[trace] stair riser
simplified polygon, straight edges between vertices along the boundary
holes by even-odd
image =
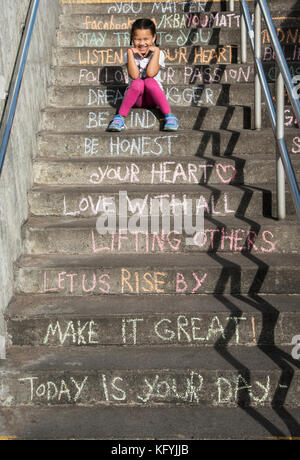
[[[216,218],[219,216],[234,215],[244,217],[261,216],[262,212],[265,216],[276,215],[276,208],[275,197],[272,199],[273,192],[267,190],[261,193],[246,189],[240,192],[238,189],[229,192],[218,192],[202,191],[196,194],[180,192],[164,194],[169,200],[177,200],[183,203],[187,200],[193,201],[195,213],[197,209],[197,203],[205,206],[205,214]],[[29,195],[29,207],[31,215],[38,216],[79,217],[94,217],[100,215],[99,206],[107,200],[111,200],[118,210],[119,204],[119,196],[112,193],[98,193],[90,192],[82,193],[78,192],[56,193],[54,191],[49,193],[43,192],[31,192]],[[131,202],[136,199],[142,200],[151,206],[151,200],[155,198],[159,194],[155,193],[144,194],[138,193],[128,193],[128,198]],[[288,193],[287,195],[287,213],[290,215],[295,213],[294,206]],[[267,201],[272,200],[272,205]]]
[[[210,11],[198,13],[192,12],[182,12],[159,14],[151,12],[151,19],[156,23],[157,31],[185,29],[187,30],[200,29],[221,29],[222,32],[230,33],[231,29],[240,29],[240,16],[238,8],[235,13]],[[78,14],[71,15],[62,15],[60,18],[60,28],[63,32],[67,29],[69,31],[81,29],[86,31],[121,32],[130,31],[134,21],[140,18],[140,14],[117,14],[112,11],[110,15],[106,10],[104,14],[96,14],[82,15]],[[298,22],[294,19],[283,19],[278,17],[278,14],[272,14],[273,20],[276,27],[280,27],[284,28],[296,26]],[[293,12],[293,17],[297,16]],[[254,15],[252,19],[254,23]]]
[[[78,230],[57,228],[40,230],[34,229],[26,229],[24,250],[25,254],[48,254],[87,255],[111,253],[111,254],[128,253],[147,254],[152,253],[156,254],[167,253],[199,253],[206,252],[211,253],[234,252],[254,254],[277,253],[300,253],[300,227],[294,226],[293,239],[290,235],[291,224],[284,226],[274,224],[257,229],[258,225],[248,226],[241,222],[240,228],[233,228],[220,224],[205,222],[203,232],[201,226],[191,235],[175,230],[172,224],[170,226],[171,230],[161,231],[156,234],[151,232],[135,235],[130,232],[124,236],[117,229],[113,235],[99,235],[96,227],[87,229]],[[188,240],[192,240],[193,245],[189,245]]]
[[[189,65],[180,65],[176,66],[168,65],[163,69],[161,69],[161,78],[164,85],[178,85],[197,86],[205,84],[219,84],[254,83],[254,65],[249,65],[230,64],[228,65],[212,65],[208,67],[199,65],[195,66]],[[111,67],[87,67],[83,68],[75,67],[56,67],[53,72],[52,81],[52,85],[63,86],[85,86],[94,87],[115,85],[120,86],[127,82],[128,78],[124,69],[119,66]],[[276,79],[275,63],[265,65],[266,76],[269,83],[274,83]],[[288,66],[292,75],[296,75],[300,73],[300,63],[290,63]]]
[[[295,294],[300,293],[299,282],[299,267],[294,266],[288,267],[272,267],[265,264],[260,257],[256,267],[222,265],[222,258],[219,266],[208,266],[199,270],[199,266],[190,269],[161,267],[154,269],[145,265],[144,269],[137,267],[114,269],[108,267],[100,269],[84,268],[73,268],[66,265],[51,269],[41,268],[37,270],[33,268],[22,268],[18,270],[16,287],[18,293],[29,294],[37,294],[78,295],[86,296],[95,295],[122,294],[143,295],[155,295],[178,294],[182,295],[195,294],[223,294],[227,293],[236,294],[260,293],[269,294]],[[77,266],[80,267],[80,260]],[[245,256],[245,261],[249,260]]]
[[[240,46],[236,45],[229,45],[223,44],[221,45],[191,45],[176,47],[172,46],[163,46],[162,49],[165,53],[165,63],[175,65],[191,65],[230,64],[237,64],[241,62]],[[122,66],[124,61],[124,55],[127,51],[126,47],[121,47],[117,46],[109,48],[87,47],[72,48],[62,47],[56,49],[56,60],[58,66]],[[298,43],[294,45],[281,45],[288,63],[300,62],[300,47]],[[269,45],[262,45],[262,60],[267,63],[276,61],[273,48]],[[253,56],[248,46],[249,63],[253,63]]]
[[[218,11],[229,10],[229,5],[228,0],[226,0],[226,8],[224,2],[219,1],[213,2],[204,0],[200,1],[184,2],[152,2],[148,1],[118,2],[114,3],[110,2],[91,1],[87,4],[82,4],[70,3],[66,0],[63,5],[63,12],[65,16],[73,14],[99,14],[99,6],[102,14],[128,14],[147,15],[156,14],[163,15],[161,14],[188,13],[198,13]],[[288,16],[292,15],[294,9],[299,6],[297,0],[292,0],[286,1],[283,5],[281,0],[273,0],[269,6],[270,10],[277,14]],[[239,6],[236,1],[235,8],[235,13],[239,15]],[[253,10],[253,0],[248,1],[250,10]],[[102,3],[100,8],[100,3]]]
[[[92,109],[90,111],[82,110],[72,110],[56,112],[45,112],[43,118],[43,129],[58,132],[70,132],[87,130],[91,133],[101,130],[106,130],[116,111],[108,107],[102,110]],[[188,129],[192,128],[205,130],[214,129],[246,129],[251,127],[251,109],[241,107],[229,108],[221,107],[218,114],[210,108],[203,108],[203,113],[190,110],[189,115],[179,119],[181,129]],[[137,109],[130,112],[126,120],[126,125],[127,129],[141,130],[143,129],[159,131],[163,122],[163,116],[157,112],[157,116],[150,110]],[[179,116],[178,108],[173,110],[174,114]]]
[[[10,338],[11,345],[19,346],[84,347],[108,346],[112,345],[125,346],[160,345],[187,345],[200,347],[207,346],[216,346],[222,349],[228,346],[241,345],[245,346],[264,345],[290,345],[293,337],[299,330],[300,317],[298,313],[282,313],[279,317],[267,313],[263,316],[256,313],[250,314],[244,313],[228,314],[230,312],[205,314],[199,312],[191,315],[184,312],[176,314],[152,315],[135,314],[134,316],[123,315],[108,317],[100,317],[78,316],[74,317],[66,316],[62,310],[60,315],[47,318],[40,318],[9,320],[7,324],[7,333]]]
[[[207,29],[202,28],[190,30],[186,29],[176,30],[157,31],[157,44],[162,47],[167,46],[187,46],[216,45],[227,43],[239,43],[240,37],[240,31],[236,29],[225,30]],[[62,30],[57,32],[57,44],[61,47],[116,47],[127,47],[131,46],[131,34],[129,30],[125,31],[107,31],[103,30],[98,31],[80,30],[74,31]]]
[[[106,405],[122,405],[126,404],[144,406],[175,404],[186,405],[199,405],[213,407],[236,407],[240,405],[257,407],[270,406],[274,398],[278,405],[284,405],[288,407],[297,407],[299,403],[299,374],[295,374],[287,395],[284,389],[278,396],[278,385],[282,381],[280,371],[251,371],[251,377],[249,371],[208,371],[199,369],[178,371],[158,370],[146,370],[142,372],[135,372],[122,370],[112,372],[104,369],[92,371],[68,373],[64,372],[56,373],[52,371],[40,373],[25,371],[14,377],[2,379],[2,406],[63,405],[83,405],[87,406]]]
[[[251,129],[253,124],[252,120],[254,111],[251,107],[253,100],[249,100],[248,106],[237,106],[233,107],[217,106],[198,108],[190,106],[188,116],[185,112],[187,108],[183,107],[172,106],[172,112],[179,118],[180,129],[207,130],[216,130],[221,129],[232,130]],[[116,111],[110,107],[104,107],[100,110],[96,108],[89,109],[77,109],[67,110],[61,109],[60,111],[50,110],[43,113],[42,129],[51,131],[68,133],[86,131],[93,133],[100,130],[105,132]],[[138,130],[158,131],[163,129],[164,121],[163,115],[156,109],[149,110],[145,109],[135,109],[130,111],[126,119],[125,128],[129,130]],[[287,130],[296,126],[295,118],[292,114],[291,107],[285,106],[285,123]],[[262,113],[262,126],[266,128],[271,128],[271,123],[265,106],[263,106]]]
[[[246,105],[253,102],[254,98],[254,87],[248,85],[244,88],[226,85],[227,86],[213,85],[198,85],[189,87],[177,86],[168,86],[163,88],[170,105],[186,107],[196,106],[201,107],[209,107],[217,105]],[[91,107],[95,108],[102,107],[114,107],[119,108],[123,100],[126,87],[112,87],[111,86],[98,88],[52,88],[49,94],[48,105],[52,107]],[[286,97],[285,104],[289,103],[288,97]],[[270,94],[274,94],[274,86]]]
[[[195,29],[183,28],[179,30],[168,29],[163,31],[158,28],[156,44],[162,47],[170,47],[218,45],[229,43],[239,44],[241,40],[240,30],[236,28],[226,29],[196,28]],[[57,45],[63,47],[96,47],[127,47],[131,46],[131,34],[130,30],[119,30],[115,31],[101,30],[85,30],[83,26],[80,30],[60,30],[57,34]],[[300,42],[299,28],[282,26],[284,27],[276,28],[281,45],[292,45]],[[262,29],[262,43],[269,46],[272,44],[267,29]]]
[[[100,137],[96,132],[91,135],[87,132],[81,135],[69,134],[43,134],[38,137],[40,157],[56,157],[61,159],[82,158],[121,158],[168,157],[172,159],[177,156],[181,158],[187,156],[217,156],[221,157],[233,155],[237,156],[248,153],[253,154],[272,154],[275,159],[276,149],[275,140],[273,132],[255,132],[256,142],[253,142],[253,132],[249,131],[239,132],[217,132],[209,131],[204,133],[200,132],[193,132],[186,134],[180,131],[176,133],[155,133],[151,132],[136,134],[128,132],[110,134],[104,133]],[[295,154],[300,153],[300,135],[287,129],[286,138],[288,151]],[[187,144],[190,149],[185,149]]]
[[[44,162],[35,162],[34,167],[34,180],[36,184],[59,185],[115,185],[124,186],[128,184],[136,185],[140,184],[155,185],[192,185],[204,184],[218,185],[227,184],[233,185],[242,184],[252,185],[274,183],[276,177],[275,164],[274,160],[240,159],[233,160],[229,158],[219,160],[218,162],[201,160],[192,162],[179,162],[173,161],[168,162],[150,161],[141,162],[119,163],[111,161],[110,163],[97,162],[75,163],[68,162],[60,163],[50,162],[46,168]],[[299,161],[295,161],[296,166]]]

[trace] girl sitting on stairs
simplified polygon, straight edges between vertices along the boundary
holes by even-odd
[[[130,86],[126,91],[120,109],[108,127],[108,131],[123,131],[125,127],[125,118],[132,107],[143,108],[151,108],[158,107],[165,116],[164,131],[178,131],[178,120],[172,113],[168,102],[162,87],[160,73],[160,67],[165,67],[165,57],[163,53],[156,44],[156,27],[153,21],[149,19],[139,19],[132,25],[131,36],[131,43],[135,46],[128,49],[124,56],[124,64],[127,64],[128,72],[130,79]]]

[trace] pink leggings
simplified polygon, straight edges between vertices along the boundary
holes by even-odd
[[[120,108],[118,113],[124,117],[126,117],[132,107],[143,108],[149,108],[158,107],[164,115],[171,113],[170,107],[166,97],[164,93],[155,79],[151,78],[143,79],[137,79],[133,80],[130,86],[127,90]]]

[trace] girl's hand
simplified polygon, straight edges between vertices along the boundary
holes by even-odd
[[[140,51],[136,48],[128,48],[127,50],[127,54],[128,52],[132,52],[133,56],[135,54],[137,54],[141,57],[143,58],[143,57]]]
[[[161,50],[160,49],[158,46],[153,45],[148,49],[153,52],[157,52]]]

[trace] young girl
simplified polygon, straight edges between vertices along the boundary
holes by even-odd
[[[132,107],[145,108],[151,108],[158,107],[165,116],[164,131],[178,131],[178,120],[172,113],[161,83],[160,71],[160,67],[165,67],[165,57],[163,53],[156,44],[156,27],[153,21],[149,19],[139,19],[132,25],[131,36],[131,43],[134,47],[128,49],[124,56],[124,64],[127,64],[128,72],[130,79],[130,86],[126,91],[120,108],[118,112],[114,117],[113,121],[109,124],[108,131],[124,131],[125,119]]]

